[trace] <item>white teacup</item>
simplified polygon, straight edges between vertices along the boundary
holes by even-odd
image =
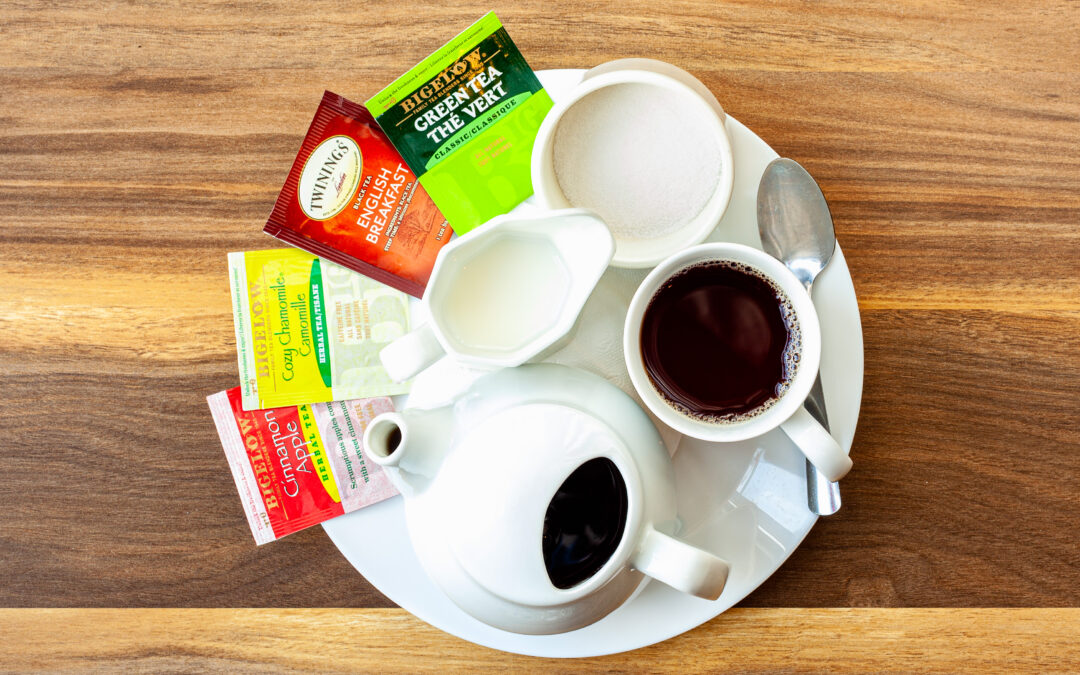
[[[686,249],[664,260],[642,281],[631,302],[624,326],[624,356],[632,383],[646,405],[661,421],[683,434],[708,441],[731,442],[752,438],[779,427],[830,481],[840,480],[853,465],[844,450],[803,406],[818,373],[821,351],[820,324],[811,299],[798,279],[782,263],[761,251],[744,245],[728,243],[708,243]],[[744,416],[736,421],[717,420],[705,421],[678,410],[660,394],[646,370],[641,347],[641,326],[646,309],[657,292],[672,277],[684,269],[710,261],[741,263],[752,268],[775,284],[790,300],[801,336],[801,347],[798,352],[799,365],[788,381],[787,389],[778,398],[755,414]]]

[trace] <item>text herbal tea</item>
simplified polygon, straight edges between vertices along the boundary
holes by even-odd
[[[261,545],[297,531],[396,495],[397,491],[379,465],[366,459],[362,450],[363,434],[371,420],[380,413],[393,411],[392,401],[384,397],[361,400],[320,403],[246,411],[242,409],[240,387],[208,396],[208,403],[255,541]]]
[[[293,245],[417,297],[422,296],[438,252],[453,235],[448,223],[365,107],[326,91],[263,231]]]
[[[379,350],[409,331],[408,297],[399,291],[297,249],[280,249],[229,254],[228,259],[243,410],[339,400],[403,394],[409,390],[409,383],[393,383],[380,363]]]
[[[372,98],[366,104],[420,182],[458,233],[465,233],[493,217],[508,212],[533,194],[529,161],[536,132],[553,103],[493,12],[488,14]]]

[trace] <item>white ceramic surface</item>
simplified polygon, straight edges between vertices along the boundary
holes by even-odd
[[[674,457],[682,538],[719,555],[731,564],[731,573],[721,598],[712,602],[694,598],[660,584],[651,584],[604,620],[574,632],[545,636],[526,636],[498,630],[477,621],[455,606],[427,577],[413,551],[406,526],[403,500],[394,498],[323,523],[324,529],[353,566],[389,599],[435,627],[474,643],[515,653],[554,657],[584,657],[632,650],[673,637],[706,622],[743,599],[776,571],[810,531],[817,518],[807,509],[803,456],[778,429],[755,439],[722,445],[686,438],[660,428]],[[833,433],[844,449],[850,449],[858,418],[863,378],[863,343],[857,302],[845,258],[839,246],[831,263],[814,284],[814,298],[822,329],[821,375]],[[631,386],[621,359],[622,317],[616,309],[625,308],[646,271],[608,270],[586,306],[574,341],[550,359],[595,370],[625,390]],[[760,248],[756,219],[756,187],[767,164],[778,155],[767,144],[730,116],[726,123],[732,142],[736,172],[731,202],[711,241],[734,241]],[[556,70],[537,73],[555,100],[579,82],[584,70]],[[427,405],[441,397],[418,384],[411,398]]]
[[[646,406],[666,425],[688,436],[711,442],[736,442],[760,436],[779,427],[830,481],[839,481],[852,466],[846,450],[802,407],[818,374],[821,350],[821,335],[818,318],[811,299],[798,279],[782,262],[756,248],[736,243],[709,242],[688,248],[665,259],[648,274],[633,296],[624,322],[623,345],[624,359],[633,385]],[[787,298],[799,329],[798,366],[784,394],[771,406],[752,417],[729,423],[707,423],[680,412],[662,397],[646,372],[640,340],[643,317],[653,297],[672,276],[696,264],[708,261],[725,261],[748,265],[771,280]]]
[[[610,231],[596,214],[585,209],[563,209],[534,214],[516,212],[499,216],[449,243],[438,253],[422,304],[429,320],[384,348],[379,354],[382,364],[393,381],[406,381],[448,353],[464,365],[480,368],[514,367],[560,345],[575,325],[582,308],[612,258],[614,243]],[[520,311],[518,326],[532,326],[526,333],[483,343],[470,342],[455,333],[454,325],[466,320],[477,324],[476,316],[488,317],[479,324],[488,327],[492,321],[505,323],[507,312]],[[517,242],[528,261],[539,260],[546,264],[539,271],[520,261],[500,260],[492,252],[495,246]],[[477,278],[478,260],[486,260],[498,272],[483,268],[487,274]],[[501,277],[500,285],[483,285],[483,279],[491,273]],[[491,303],[485,311],[476,312],[485,300]],[[533,257],[535,252],[547,250],[544,258]],[[493,335],[489,327],[484,336]]]
[[[616,249],[611,265],[625,268],[650,268],[672,253],[703,241],[716,228],[729,204],[733,181],[731,140],[725,124],[726,115],[714,96],[692,75],[669,64],[647,59],[623,59],[603,64],[586,72],[581,81],[570,90],[552,98],[556,102],[538,130],[531,160],[531,174],[536,193],[533,199],[537,204],[553,209],[573,207],[565,196],[554,169],[554,149],[558,124],[568,110],[585,97],[603,88],[631,84],[649,85],[669,96],[675,96],[687,102],[687,112],[700,116],[714,132],[716,146],[720,155],[720,174],[715,191],[698,215],[677,229],[663,236],[647,239],[616,239]]]
[[[478,380],[453,403],[433,410],[414,408],[379,415],[369,424],[363,440],[367,456],[382,466],[405,500],[406,519],[415,551],[428,574],[459,607],[489,625],[526,635],[564,633],[590,624],[615,610],[636,591],[644,574],[699,597],[714,599],[721,594],[729,569],[723,560],[671,537],[678,529],[674,472],[668,452],[652,421],[632,398],[599,375],[557,364],[540,363],[496,371]],[[588,461],[602,458],[616,467],[624,488],[625,520],[616,546],[590,575],[568,587],[557,587],[547,573],[542,545],[549,502],[571,475]],[[584,550],[571,542],[574,558]]]

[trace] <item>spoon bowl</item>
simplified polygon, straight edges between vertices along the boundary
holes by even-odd
[[[758,191],[757,216],[764,251],[783,262],[809,289],[817,275],[827,266],[834,253],[836,242],[832,218],[826,201],[817,183],[803,167],[792,159],[780,158],[770,163],[763,174]]]

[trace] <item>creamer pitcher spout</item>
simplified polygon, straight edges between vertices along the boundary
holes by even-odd
[[[453,415],[452,406],[429,410],[412,409],[399,412],[381,414],[371,422],[364,434],[364,445],[370,459],[382,466],[398,490],[408,496],[424,491],[438,472],[443,459],[450,446]]]

